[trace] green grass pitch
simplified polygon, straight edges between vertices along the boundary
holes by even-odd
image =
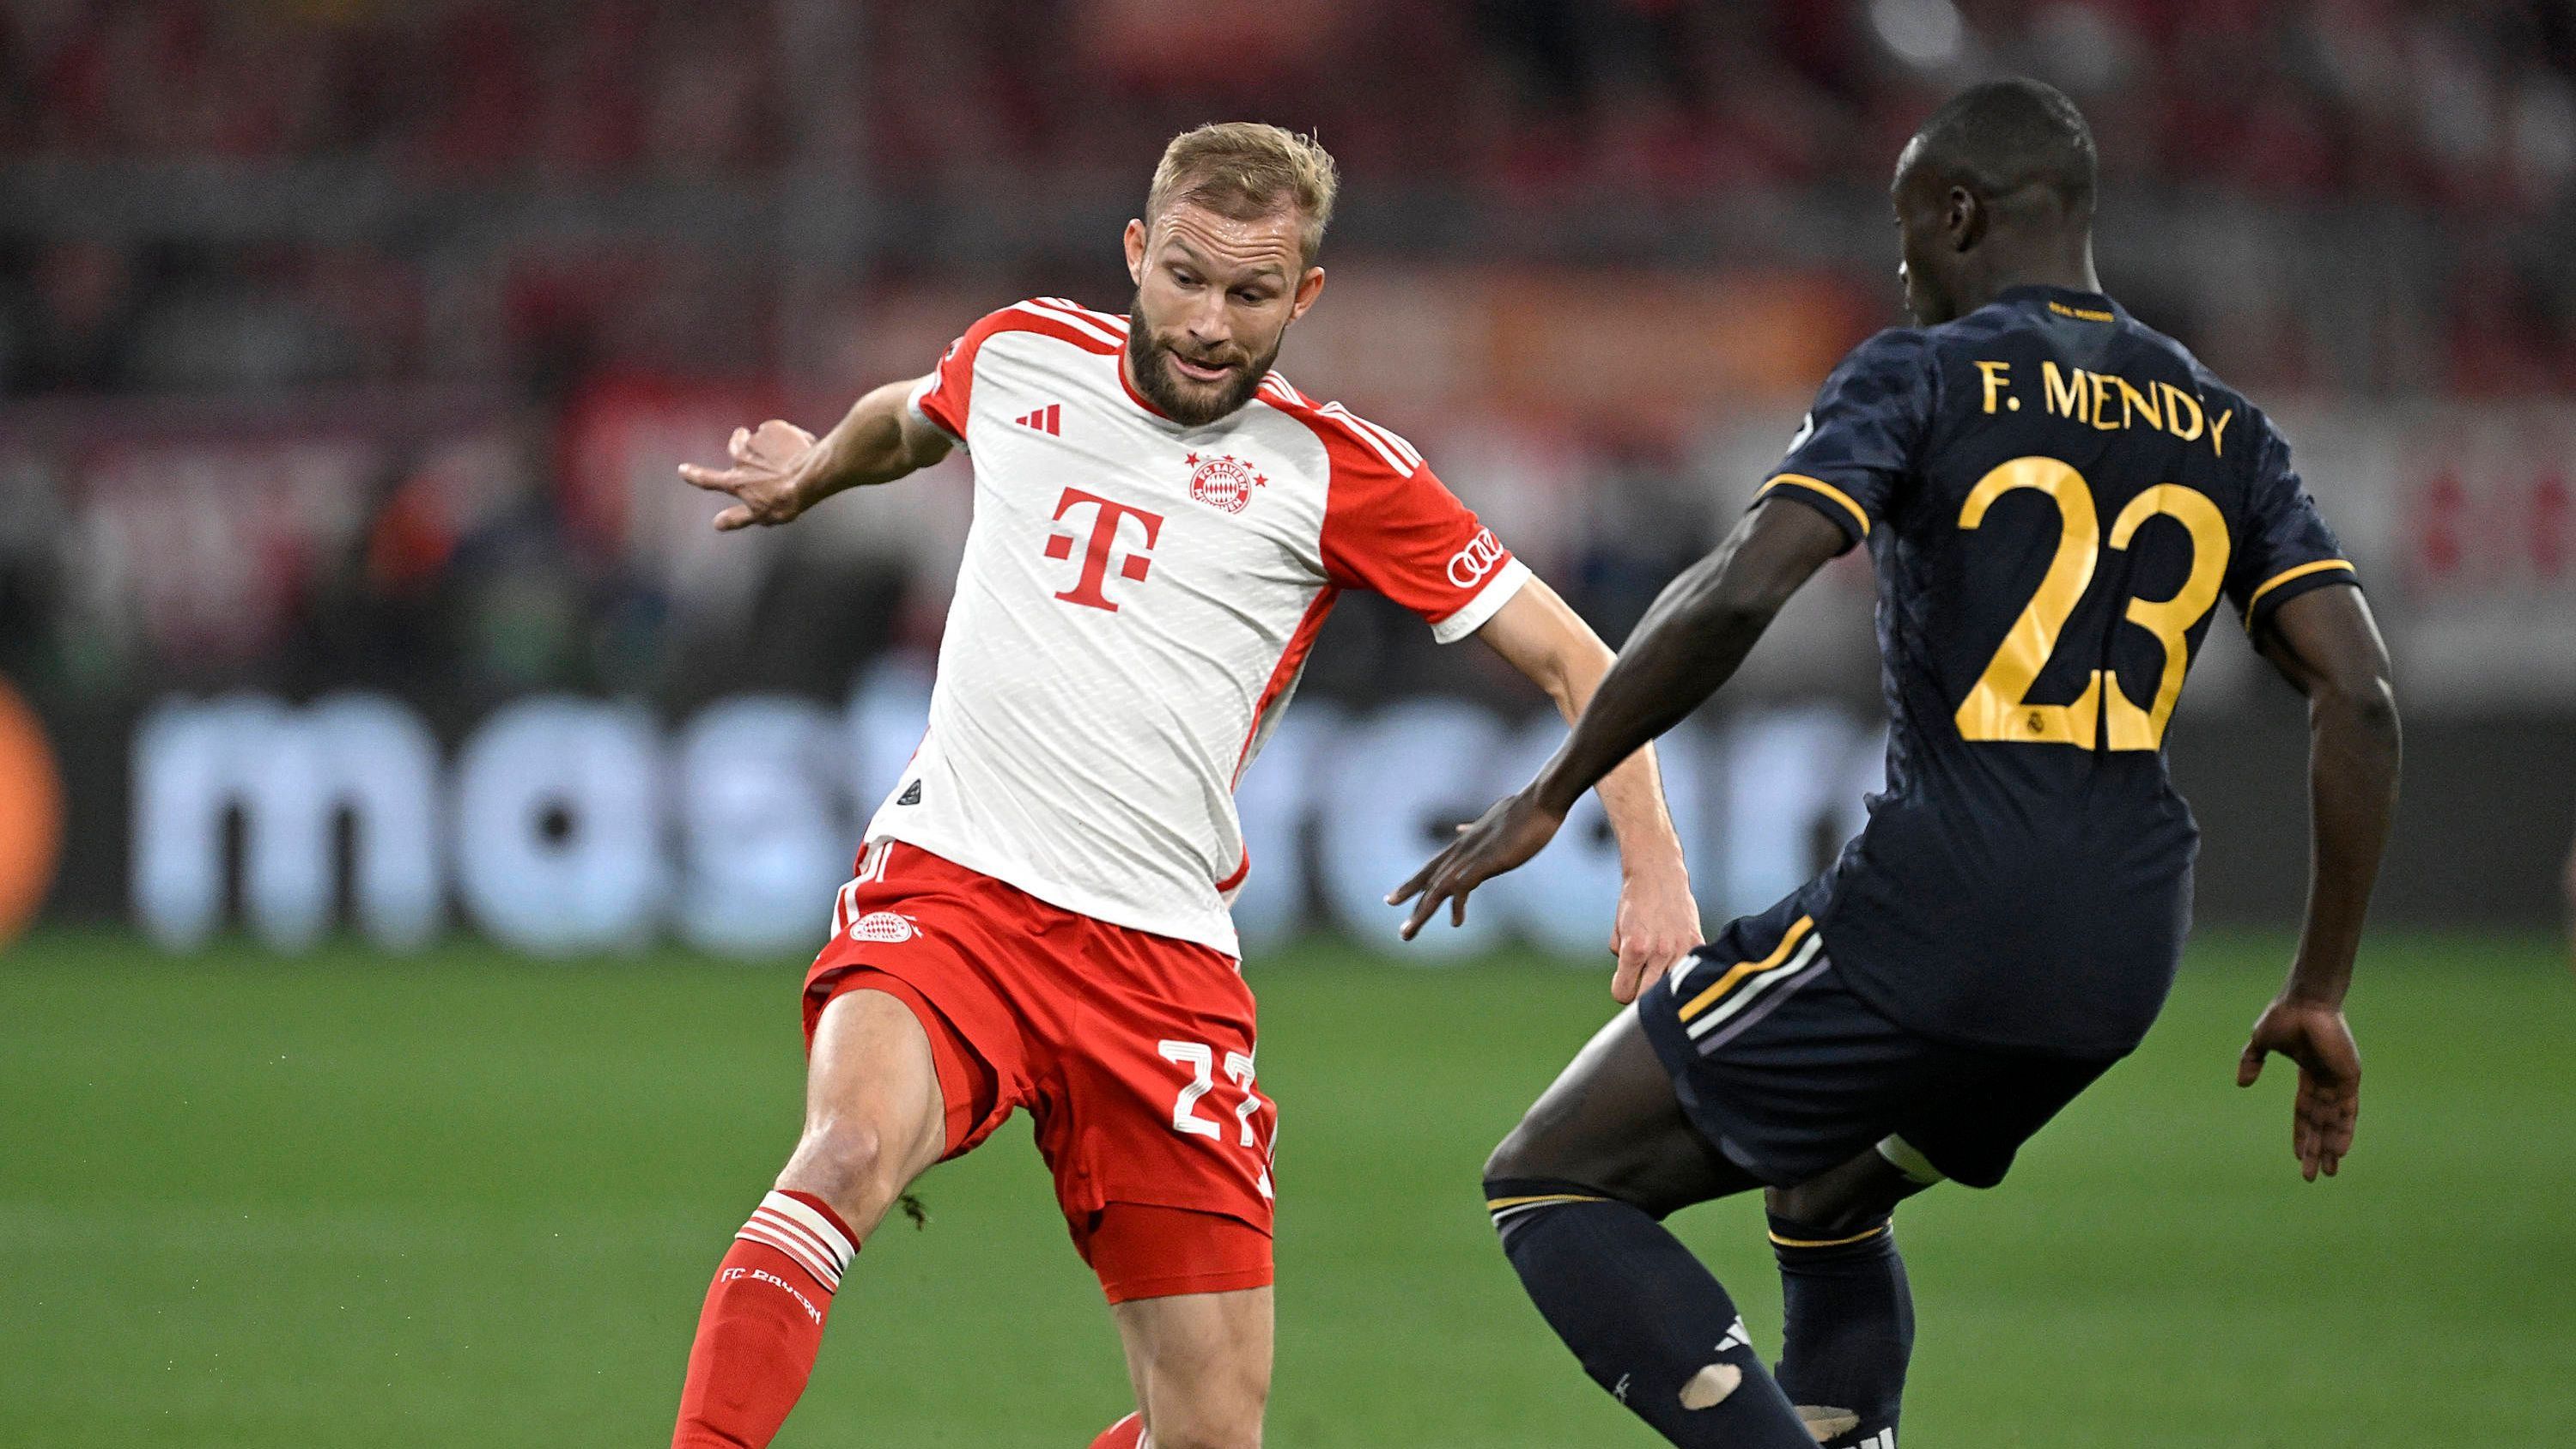
[[[798,1108],[797,961],[755,969],[675,956],[575,964],[515,963],[464,945],[405,960],[344,948],[288,963],[240,947],[172,963],[119,937],[51,933],[0,957],[0,1443],[85,1447],[659,1445],[707,1274],[790,1145]],[[2276,940],[2204,940],[2151,1042],[2041,1136],[1999,1191],[1936,1190],[1901,1217],[1921,1321],[1905,1439],[1926,1446],[2576,1446],[2576,993],[2560,945],[2537,937],[2377,940],[2352,1007],[2370,1069],[2358,1150],[2340,1180],[2303,1186],[2288,1151],[2286,1068],[2249,1094],[2232,1087],[2233,1057],[2284,956]],[[1654,1442],[1586,1382],[1520,1296],[1484,1226],[1475,1179],[1483,1152],[1606,1012],[1605,973],[1524,960],[1414,971],[1320,945],[1256,960],[1264,1086],[1283,1102],[1280,1345],[1270,1442],[1288,1449],[1505,1449]],[[1128,1404],[1105,1309],[1063,1235],[1023,1123],[925,1181],[931,1225],[882,1229],[844,1291],[814,1385],[781,1444],[1074,1449]],[[1777,1290],[1755,1202],[1735,1200],[1678,1219],[1776,1351]]]

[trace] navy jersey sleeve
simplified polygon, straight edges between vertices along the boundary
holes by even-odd
[[[1844,529],[1850,543],[1862,542],[1895,502],[1895,493],[1932,421],[1935,408],[1935,379],[1930,339],[1921,331],[1891,328],[1856,347],[1826,380],[1782,463],[1757,497],[1787,496],[1813,507]]]
[[[2251,413],[2254,475],[2247,514],[2228,569],[2226,588],[2252,633],[2275,609],[2290,598],[2320,587],[2359,584],[2355,570],[2291,465],[2289,444],[2260,412]]]

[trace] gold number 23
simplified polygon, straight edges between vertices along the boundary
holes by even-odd
[[[2154,634],[2166,652],[2161,680],[2150,706],[2143,708],[2127,699],[2114,672],[2095,669],[2073,705],[2027,704],[2026,693],[2045,665],[2095,573],[2101,544],[2098,516],[2090,488],[2078,472],[2057,458],[2030,456],[2006,462],[1984,476],[1969,494],[1958,521],[1963,529],[1977,529],[1994,501],[2017,488],[2038,491],[2056,503],[2062,525],[2059,543],[2046,574],[1955,715],[1958,732],[1966,740],[2070,744],[2089,751],[2097,745],[2097,722],[2106,723],[2109,750],[2158,749],[2189,665],[2188,631],[2213,607],[2222,585],[2230,544],[2223,516],[2208,496],[2180,485],[2162,484],[2141,492],[2122,510],[2112,527],[2109,547],[2123,550],[2149,518],[2172,517],[2188,531],[2194,548],[2190,573],[2173,597],[2160,601],[2129,599],[2124,618]]]

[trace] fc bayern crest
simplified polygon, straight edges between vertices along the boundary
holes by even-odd
[[[883,944],[895,944],[911,940],[919,931],[910,919],[890,911],[876,911],[861,917],[850,926],[848,934],[854,941]]]
[[[1231,514],[1239,514],[1248,506],[1254,489],[1266,485],[1267,479],[1245,462],[1230,455],[1203,455],[1192,453],[1184,461],[1194,469],[1190,484],[1190,497]]]

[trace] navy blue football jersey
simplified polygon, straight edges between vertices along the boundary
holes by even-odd
[[[1812,506],[1872,551],[1883,686],[1891,727],[1886,790],[1837,864],[1801,893],[1831,956],[1855,990],[1902,1025],[1956,1043],[2089,1057],[2127,1052],[2143,1036],[2167,994],[2189,925],[2197,824],[2168,779],[2163,744],[2186,674],[2224,595],[2252,631],[2297,593],[2356,581],[2267,418],[2180,347],[2099,294],[2026,286],[1942,327],[1886,330],[1856,348],[1832,374],[1762,497]]]

